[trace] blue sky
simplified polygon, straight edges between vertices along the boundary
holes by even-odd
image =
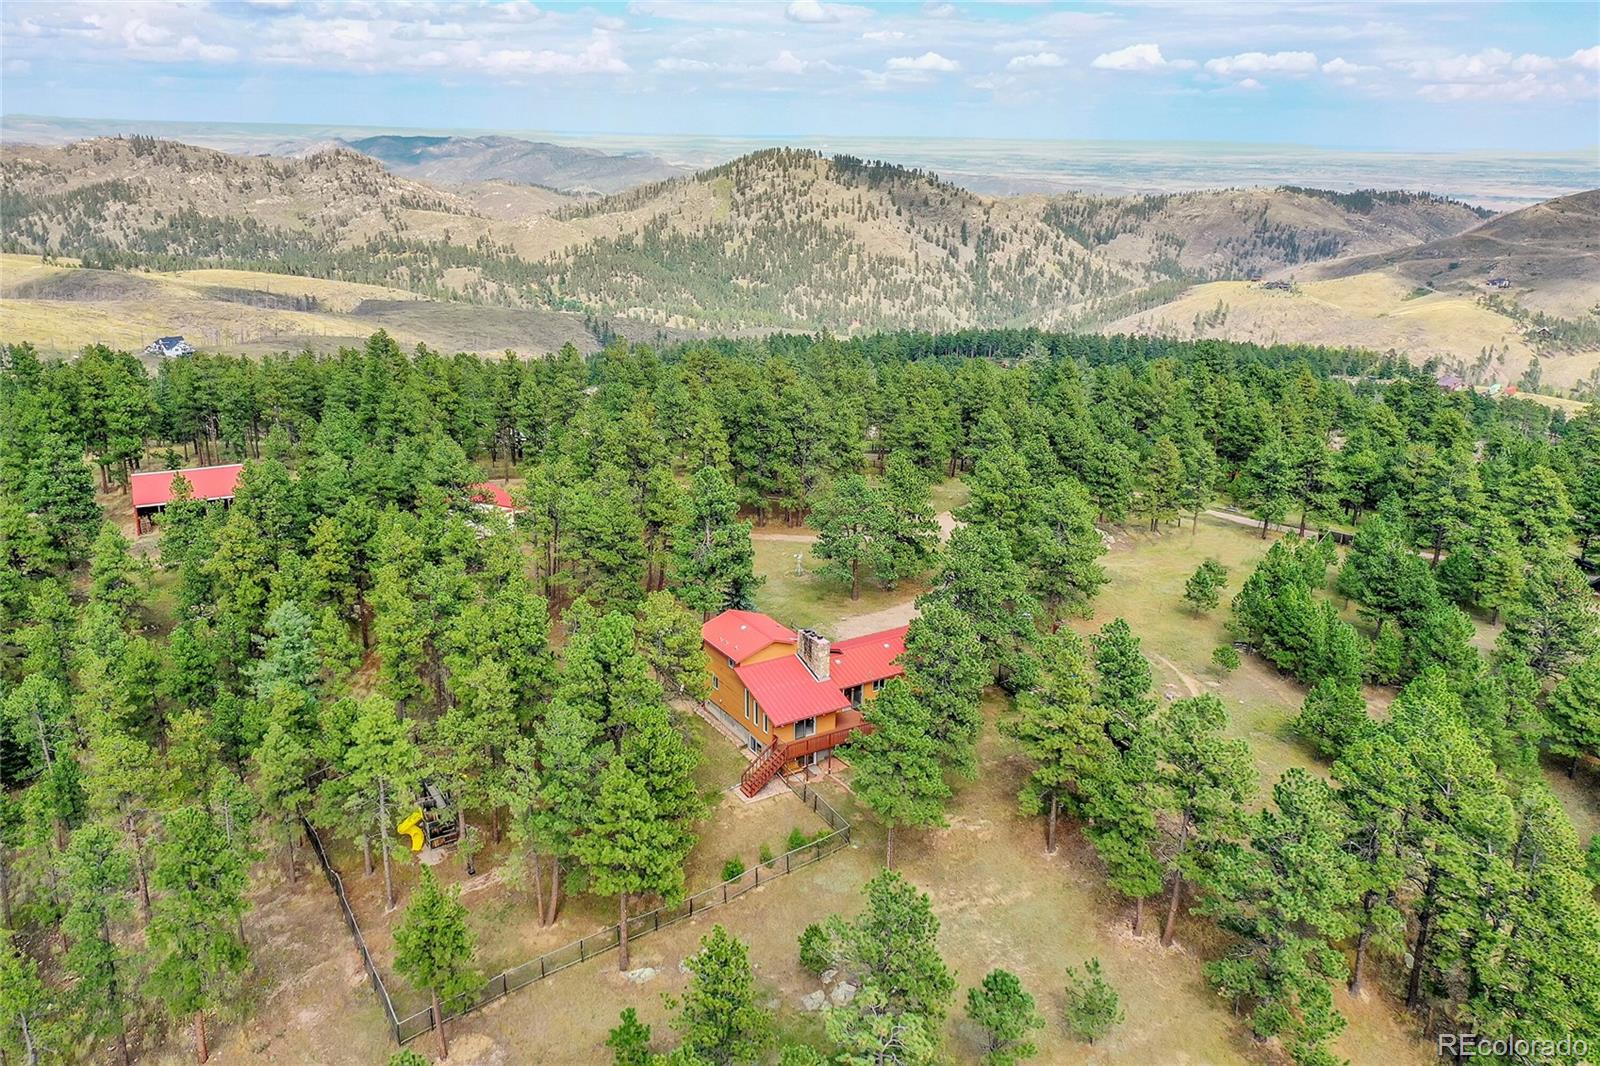
[[[1436,150],[1567,150],[1600,145],[1600,3],[1047,3],[856,4],[813,0],[767,3],[635,1],[576,5],[519,2],[165,2],[45,3],[10,0],[0,10],[0,99],[6,112],[103,118],[781,137],[786,135],[1217,140]]]

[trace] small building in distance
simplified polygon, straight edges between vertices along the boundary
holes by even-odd
[[[1486,285],[1493,289],[1505,290],[1511,288],[1512,284],[1508,278],[1502,277],[1494,277],[1487,280]]]
[[[1266,290],[1274,291],[1293,292],[1294,288],[1293,282],[1281,280],[1272,280],[1261,283],[1261,287]]]
[[[1460,391],[1466,387],[1466,382],[1459,376],[1455,374],[1444,374],[1437,379],[1439,387],[1445,391],[1452,392]]]
[[[871,726],[863,722],[861,707],[879,694],[887,680],[904,673],[898,660],[905,650],[906,626],[832,643],[812,629],[791,630],[761,612],[733,610],[719,614],[702,625],[702,637],[711,681],[710,708],[757,755],[740,782],[745,795],[754,795],[778,772],[825,762],[835,748]]]
[[[238,480],[243,469],[243,464],[228,464],[176,470],[137,472],[131,476],[130,491],[138,535],[142,535],[154,527],[154,516],[163,510],[174,498],[172,482],[180,474],[190,483],[193,498],[200,501],[230,503],[234,496]]]
[[[488,482],[474,484],[468,487],[471,501],[479,506],[500,510],[513,515],[517,509],[509,493],[503,486]]]
[[[191,355],[195,353],[193,346],[187,343],[182,336],[169,336],[159,338],[150,344],[144,349],[144,353],[155,358],[171,358]]]

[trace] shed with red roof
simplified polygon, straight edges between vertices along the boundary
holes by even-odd
[[[229,504],[235,495],[237,484],[243,470],[243,464],[227,464],[174,470],[135,472],[130,479],[130,493],[138,534],[147,533],[147,526],[153,526],[152,518],[175,499],[174,480],[180,475],[189,483],[192,499]]]

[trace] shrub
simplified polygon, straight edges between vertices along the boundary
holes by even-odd
[[[792,851],[803,847],[810,842],[810,838],[803,830],[798,827],[794,827],[788,836],[787,841],[787,850]]]
[[[833,966],[831,939],[826,930],[820,924],[812,923],[803,930],[799,938],[799,960],[806,969],[816,974],[820,974]]]
[[[1218,645],[1211,657],[1213,664],[1225,672],[1231,672],[1241,666],[1241,660],[1238,650],[1230,644]]]
[[[722,869],[722,881],[729,881],[739,878],[746,872],[746,867],[742,860],[737,857],[732,857],[726,861]]]
[[[1065,1010],[1067,1027],[1078,1038],[1090,1044],[1124,1020],[1117,992],[1104,979],[1098,958],[1090,958],[1081,973],[1068,966]]]
[[[763,864],[770,868],[775,864],[775,857],[769,844],[765,843],[761,844],[759,851],[759,861]]]

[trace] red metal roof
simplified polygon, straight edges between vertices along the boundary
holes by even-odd
[[[702,638],[727,657],[738,663],[774,643],[780,642],[795,643],[796,634],[763,613],[730,609],[705,622],[702,627]]]
[[[903,674],[903,668],[896,660],[905,652],[905,639],[908,627],[902,626],[897,628],[839,641],[831,645],[829,670],[832,682],[842,689]]]
[[[790,655],[739,667],[734,671],[773,724],[778,726],[848,708],[850,704],[836,684],[817,680],[796,655]]]
[[[243,468],[242,464],[225,465],[191,468],[175,471],[134,472],[130,482],[132,506],[138,508],[165,505],[173,500],[172,481],[175,474],[182,474],[192,487],[194,499],[215,500],[232,498],[235,494],[236,485]]]
[[[507,490],[502,486],[491,483],[479,483],[469,486],[472,502],[487,504],[506,510],[514,510],[515,506]]]

